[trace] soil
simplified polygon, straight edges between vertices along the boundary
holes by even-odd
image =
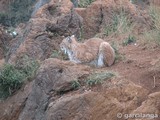
[[[120,74],[119,75],[126,79],[130,80],[136,84],[137,84],[147,89],[152,93],[152,92],[156,92],[160,90],[160,76],[158,75],[157,75],[160,71],[156,70],[156,63],[160,62],[159,61],[159,52],[160,48],[158,47],[150,48],[152,47],[147,47],[141,43],[136,43],[136,45],[134,44],[125,46],[120,48],[119,51],[124,58],[123,58],[124,60],[119,61],[109,68],[106,68],[106,70],[111,70],[116,72]]]

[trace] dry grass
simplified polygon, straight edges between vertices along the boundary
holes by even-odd
[[[153,25],[153,29],[149,31],[144,32],[142,37],[143,37],[144,40],[146,40],[146,42],[152,44],[150,43],[155,43],[159,45],[160,43],[160,8],[156,6],[152,5],[151,5],[149,9],[149,12],[152,19]]]

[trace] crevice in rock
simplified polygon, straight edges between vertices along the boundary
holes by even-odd
[[[103,23],[104,16],[103,13],[103,7],[101,3],[100,11],[100,15],[99,28],[100,31],[101,26]]]

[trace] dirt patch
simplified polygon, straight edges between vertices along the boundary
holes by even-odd
[[[133,45],[128,45],[124,47],[121,47],[119,50],[123,57],[123,60],[119,62],[107,69],[112,70],[117,72],[124,78],[132,81],[137,84],[142,86],[147,89],[151,91],[149,92],[155,92],[160,90],[160,83],[159,74],[159,70],[155,70],[156,64],[155,64],[159,59],[158,55],[159,53],[160,48],[159,47],[157,48],[148,49],[138,43],[136,45],[132,44]],[[154,78],[156,80],[154,81]]]

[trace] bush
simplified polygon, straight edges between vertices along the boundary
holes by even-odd
[[[144,32],[143,36],[146,41],[150,43],[154,42],[155,43],[160,44],[160,8],[156,6],[152,5],[151,5],[149,9],[149,12],[153,23],[153,27],[152,30]]]
[[[50,57],[53,58],[59,58],[61,56],[61,52],[56,50],[53,50],[53,51]]]
[[[14,66],[18,69],[23,71],[22,72],[26,75],[26,79],[27,77],[28,79],[34,76],[36,72],[39,67],[39,63],[35,60],[33,60],[26,55],[22,57],[24,58],[21,59],[21,61],[17,61],[16,65]]]
[[[3,68],[0,73],[0,98],[6,98],[7,96],[12,94],[15,90],[19,89],[22,84],[25,77],[25,74],[21,71],[15,68],[13,65],[9,64],[5,64]]]
[[[25,63],[23,64],[17,65],[5,64],[1,70],[0,71],[0,97],[1,99],[6,98],[17,90],[20,89],[20,88],[24,81],[34,76],[39,66],[38,62],[31,60],[33,61],[26,59],[25,58]]]
[[[10,3],[8,12],[4,13],[0,13],[0,23],[1,23],[6,26],[15,26],[20,23],[22,23],[28,21],[31,16],[31,15],[33,8],[32,9],[33,4],[37,1],[35,0],[14,0],[14,1]]]
[[[122,11],[121,9],[120,13],[115,13],[117,12],[113,13],[112,23],[111,21],[111,23],[106,25],[104,29],[104,35],[108,36],[114,34],[122,34],[126,32],[130,32],[133,28],[133,25],[132,25],[130,20],[123,9]]]
[[[8,13],[0,13],[0,23],[4,25],[9,25],[10,23],[10,21]]]
[[[81,85],[78,80],[73,80],[71,83],[73,89],[77,89],[80,88]]]
[[[114,76],[115,76],[115,74],[111,72],[103,71],[105,72],[95,73],[90,75],[86,80],[86,84],[90,86],[97,85],[95,84],[100,84],[105,80],[109,79]]]

